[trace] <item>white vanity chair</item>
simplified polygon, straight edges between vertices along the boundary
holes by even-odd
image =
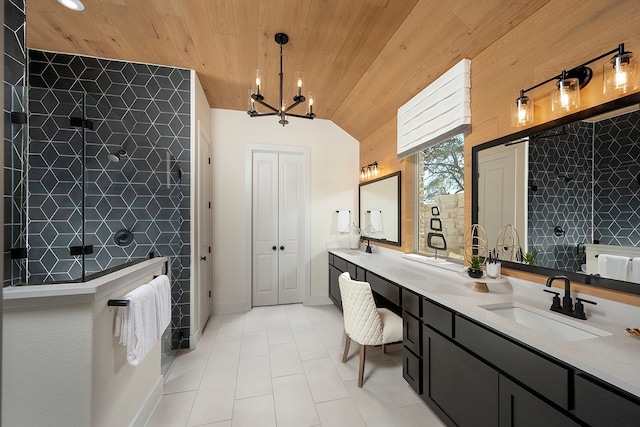
[[[360,344],[360,358],[358,382],[358,387],[361,388],[363,384],[366,346],[373,346],[382,345],[386,353],[386,344],[401,342],[403,337],[403,331],[402,318],[385,308],[378,308],[375,303],[369,283],[352,280],[348,272],[339,275],[339,284],[342,302],[344,324],[346,336],[344,353],[342,359],[342,363],[346,362],[350,344],[352,339]]]

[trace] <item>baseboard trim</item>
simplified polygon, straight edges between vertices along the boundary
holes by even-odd
[[[202,329],[200,329],[194,334],[189,336],[189,348],[193,350],[194,349],[196,349],[202,337]]]
[[[145,401],[136,414],[129,427],[145,427],[154,410],[163,394],[163,387],[164,379],[162,375],[161,375]]]
[[[212,310],[213,308],[212,314],[223,314],[240,313],[250,311],[251,307],[247,307],[247,303],[237,303],[227,304],[223,303],[221,304],[212,304]]]
[[[305,300],[304,305],[309,306],[326,305],[331,304],[333,303],[331,299],[327,296],[317,296],[313,297],[310,297]]]

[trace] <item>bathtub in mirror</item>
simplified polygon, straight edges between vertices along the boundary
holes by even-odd
[[[534,265],[508,261],[505,266],[548,276],[561,274],[569,276],[571,280],[599,287],[640,294],[640,283],[601,277],[594,266],[595,258],[589,259],[587,248],[601,249],[615,247],[631,259],[640,245],[640,143],[640,94],[636,93],[575,114],[473,147],[472,152],[472,223],[507,222],[517,224],[522,250],[531,254],[535,260]],[[509,167],[485,166],[491,161],[501,156],[489,154],[518,150],[523,154],[511,154],[517,161]],[[503,175],[495,181],[504,185],[490,184],[482,174],[485,170],[496,171]],[[496,207],[502,204],[510,204],[512,210],[506,214]],[[519,203],[511,204],[513,198]]]
[[[359,224],[362,236],[371,240],[398,246],[401,246],[401,223],[400,218],[401,206],[400,202],[401,186],[401,174],[399,170],[398,172],[369,181],[361,183],[359,187]]]

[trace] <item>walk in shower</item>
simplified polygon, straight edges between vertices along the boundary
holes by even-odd
[[[159,147],[149,137],[153,132],[134,118],[131,108],[124,108],[122,97],[90,94],[86,92],[34,87],[12,87],[10,123],[11,151],[5,151],[10,166],[5,185],[10,186],[11,197],[5,197],[5,286],[38,285],[84,281],[153,256],[165,256],[169,258],[168,273],[173,284],[179,280],[183,264],[181,229],[184,222],[183,213],[182,170],[171,151],[171,147]],[[163,338],[164,353],[170,353],[171,326]]]

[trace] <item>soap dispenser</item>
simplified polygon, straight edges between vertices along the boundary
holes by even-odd
[[[360,245],[360,229],[353,223],[350,228],[350,234],[349,238],[350,240],[350,248],[353,249],[359,249]]]

